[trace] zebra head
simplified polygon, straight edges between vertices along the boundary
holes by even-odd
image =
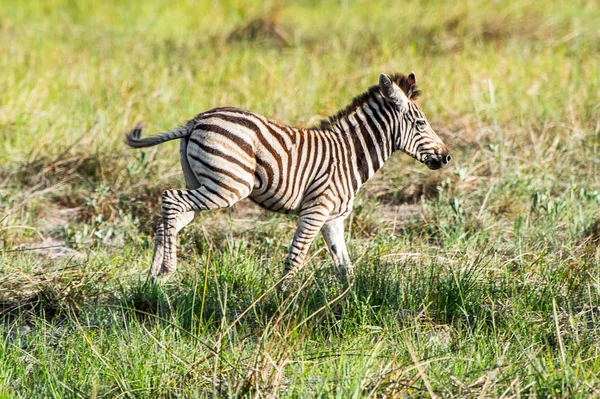
[[[381,74],[379,84],[382,95],[392,106],[394,116],[398,123],[398,128],[393,138],[394,142],[394,148],[402,151],[421,162],[426,164],[430,169],[439,169],[444,167],[451,161],[451,155],[440,138],[433,130],[419,106],[414,101],[420,93],[416,85],[416,76],[411,72],[407,77],[403,75],[392,75],[391,79],[386,74]]]

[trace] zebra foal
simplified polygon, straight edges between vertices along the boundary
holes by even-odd
[[[351,212],[354,199],[361,186],[379,170],[394,151],[401,151],[434,169],[442,168],[452,159],[444,144],[431,127],[415,100],[419,94],[414,73],[407,76],[401,74],[381,75],[379,83],[354,99],[351,104],[315,127],[306,129],[281,124],[254,113],[231,107],[216,108],[199,114],[184,125],[153,137],[141,138],[141,126],[126,134],[125,143],[134,148],[153,146],[174,139],[180,139],[180,157],[187,190],[165,190],[162,196],[162,217],[157,228],[154,253],[149,277],[166,279],[176,270],[176,236],[200,211],[228,207],[247,197],[266,209],[299,215],[298,224],[284,266],[284,288],[288,285],[292,276],[303,264],[309,247],[320,230],[334,262],[338,278],[343,280],[354,274],[344,239],[344,220]]]

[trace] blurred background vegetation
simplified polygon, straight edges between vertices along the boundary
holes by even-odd
[[[597,1],[325,1],[4,1],[0,2],[0,324],[4,339],[0,351],[0,396],[268,396],[391,396],[395,395],[588,397],[599,395],[600,279],[600,8]],[[381,72],[415,72],[423,94],[419,102],[431,123],[453,152],[452,167],[435,172],[397,153],[362,191],[349,224],[349,247],[358,267],[357,283],[349,292],[336,285],[322,242],[315,243],[304,277],[307,285],[293,298],[283,301],[270,288],[278,278],[295,222],[294,218],[266,213],[246,201],[229,210],[202,214],[181,236],[179,272],[164,288],[144,285],[162,189],[182,187],[177,142],[140,152],[124,148],[123,133],[142,120],[148,134],[167,130],[212,107],[227,105],[242,107],[292,125],[307,126],[340,109],[375,82]]]

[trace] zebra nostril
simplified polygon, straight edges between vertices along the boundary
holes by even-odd
[[[449,163],[450,162],[452,158],[451,155],[447,155],[446,158],[446,163]]]

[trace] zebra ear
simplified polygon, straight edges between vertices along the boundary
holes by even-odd
[[[408,76],[408,82],[410,87],[415,86],[417,82],[415,74],[411,71]]]
[[[396,102],[397,100],[396,94],[393,87],[393,84],[389,78],[385,74],[381,74],[380,77],[379,84],[381,92],[385,99],[392,102]]]
[[[407,97],[412,98],[413,98],[413,92],[415,91],[416,87],[416,78],[415,73],[411,71],[408,76],[407,78],[408,86],[409,88],[407,93]],[[415,97],[418,95],[417,93]]]
[[[389,77],[384,74],[380,74],[379,86],[382,94],[385,99],[397,105],[403,113],[408,107],[408,98],[405,93],[390,80]]]

